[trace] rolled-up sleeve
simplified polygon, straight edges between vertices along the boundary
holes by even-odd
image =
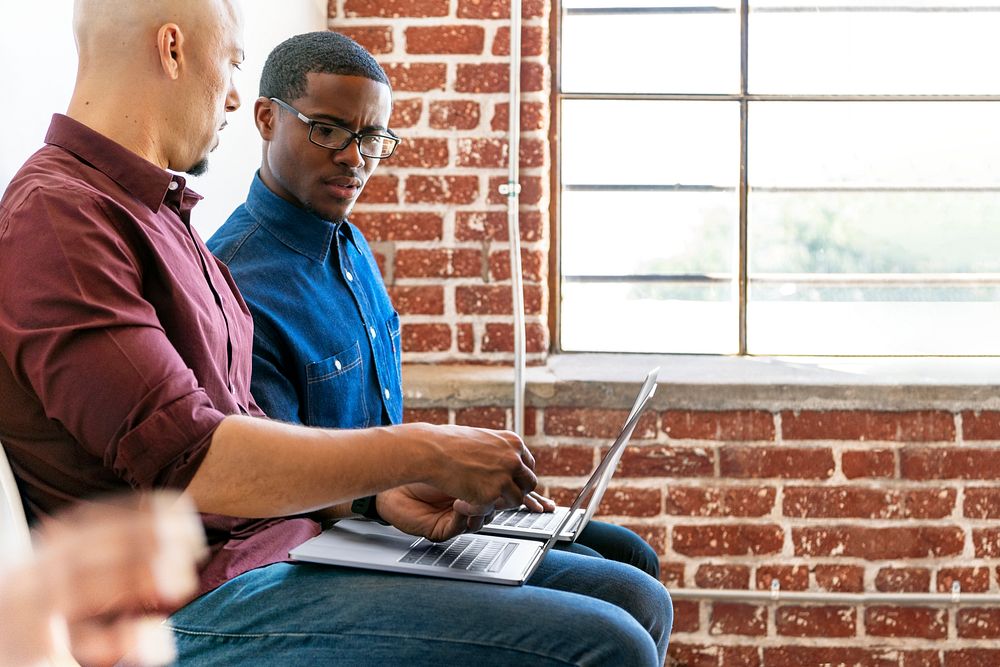
[[[212,401],[165,331],[156,306],[146,293],[151,271],[165,271],[138,237],[143,232],[122,222],[123,213],[110,206],[106,200],[81,188],[78,192],[40,186],[21,200],[16,210],[5,211],[6,228],[0,232],[0,349],[22,389],[37,396],[48,418],[58,423],[87,453],[99,458],[126,483],[138,488],[169,486],[183,488],[193,477],[209,445],[214,430],[225,416]]]

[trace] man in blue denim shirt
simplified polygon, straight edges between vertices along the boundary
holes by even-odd
[[[257,403],[272,418],[318,426],[352,428],[398,423],[402,417],[399,323],[364,235],[345,218],[380,159],[390,157],[399,141],[387,126],[391,104],[387,77],[372,57],[357,44],[337,33],[313,33],[292,38],[275,48],[265,65],[254,117],[264,141],[263,161],[246,200],[208,242],[209,247],[229,267],[253,315],[255,328],[252,391]],[[655,614],[661,636],[651,633],[662,664],[671,620],[668,597],[657,582],[637,570],[597,558],[562,553],[555,557],[562,568],[558,588],[593,596],[584,581],[592,574],[619,580],[618,593],[626,602],[619,606]],[[591,522],[591,548],[575,544],[572,549],[594,556],[604,555],[635,564],[655,575],[658,564],[655,553],[635,534],[613,525]],[[454,615],[486,615],[493,596],[507,593],[462,585],[467,596],[485,595],[483,609],[454,610]],[[552,507],[549,500],[533,495],[524,501],[537,511]]]

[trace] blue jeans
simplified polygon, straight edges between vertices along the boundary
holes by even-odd
[[[570,549],[572,552],[601,557],[632,565],[645,572],[653,578],[658,580],[660,571],[658,554],[641,537],[632,531],[617,525],[591,520]]]
[[[571,553],[551,551],[526,585],[519,587],[463,582],[318,565],[281,563],[250,571],[185,606],[171,617],[181,665],[427,665],[475,665],[479,667],[521,664],[543,667],[561,665],[663,665],[672,621],[671,600],[661,584],[631,566]]]

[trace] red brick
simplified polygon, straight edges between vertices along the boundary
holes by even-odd
[[[983,488],[977,487],[969,487],[965,489],[963,511],[964,517],[979,519],[995,519],[1000,518],[1000,488],[988,487]]]
[[[477,249],[442,249],[406,248],[396,250],[395,261],[395,278],[433,278],[472,277],[481,275],[482,267],[482,253]]]
[[[639,448],[630,447],[625,450],[620,462],[619,474],[624,477],[705,477],[714,475],[715,465],[715,451],[707,451],[703,448],[651,446]]]
[[[419,98],[411,98],[407,99],[397,99],[393,100],[392,119],[391,126],[396,129],[414,127],[419,121],[422,113],[423,105],[423,100]]]
[[[976,558],[995,558],[1000,557],[1000,528],[973,529],[972,538]]]
[[[440,168],[448,166],[449,156],[448,143],[446,139],[428,138],[407,138],[398,148],[391,158],[393,167]]]
[[[670,641],[668,648],[668,656],[667,665],[682,667],[719,667],[722,649],[719,645],[704,645]]]
[[[406,179],[405,190],[405,198],[408,203],[460,204],[467,204],[473,202],[479,194],[479,180],[477,176],[427,176],[411,175]]]
[[[759,566],[756,570],[755,584],[757,589],[770,590],[773,581],[779,581],[780,589],[784,591],[791,590],[806,590],[809,585],[809,569],[804,566],[774,565],[770,566]]]
[[[938,569],[936,580],[936,591],[941,592],[951,592],[952,582],[959,581],[962,593],[979,592],[989,592],[989,569],[985,567],[974,568],[970,567],[952,567]]]
[[[424,422],[434,424],[449,424],[449,412],[447,408],[404,408],[403,421],[407,423]]]
[[[715,602],[712,606],[709,635],[724,635],[761,636],[766,635],[767,627],[767,618],[766,607],[747,604]]]
[[[948,615],[947,610],[921,607],[898,607],[876,606],[865,609],[865,624],[866,632],[869,636],[892,637],[914,637],[928,639],[942,639],[947,637]]]
[[[370,241],[402,241],[441,240],[443,232],[443,219],[439,213],[421,212],[356,211],[351,216],[351,222],[358,226]]]
[[[965,411],[961,412],[963,439],[967,441],[974,440],[1000,440],[1000,411],[988,411]]]
[[[672,629],[672,633],[690,633],[697,632],[700,628],[700,619],[699,602],[691,600],[673,600],[674,622]]]
[[[502,19],[510,17],[510,0],[459,0],[457,15],[460,18],[485,19]],[[536,18],[544,16],[545,0],[525,0],[521,6],[521,18]]]
[[[461,241],[473,241],[486,240],[509,241],[508,218],[506,211],[480,211],[478,212],[458,212],[456,218],[456,240]],[[539,211],[520,210],[519,215],[519,225],[522,242],[535,242],[542,239],[542,219]]]
[[[550,407],[545,411],[544,420],[545,433],[549,435],[600,438],[604,439],[616,437],[628,414],[628,410],[620,410],[596,408],[582,408]],[[655,437],[656,431],[655,418],[648,414],[640,418],[634,437]]]
[[[957,493],[955,489],[935,488],[929,489],[919,489],[902,492],[903,514],[904,518],[932,519],[949,517],[952,513],[955,507]]]
[[[519,121],[520,129],[525,132],[543,130],[547,126],[548,112],[544,104],[536,102],[522,102],[520,106],[520,117]],[[491,129],[495,131],[507,130],[509,125],[509,103],[499,103],[494,108],[494,114],[491,120]]]
[[[767,411],[749,410],[723,411],[683,411],[671,410],[663,413],[664,431],[669,437],[677,439],[724,440],[774,440],[775,433],[773,415]]]
[[[968,639],[1000,639],[1000,609],[992,608],[965,608],[958,611],[956,622],[958,637]]]
[[[444,292],[442,287],[437,285],[422,285],[418,286],[391,286],[387,288],[394,306],[401,314],[417,314],[440,315],[444,313]]]
[[[357,42],[367,50],[374,55],[389,53],[394,48],[391,26],[382,25],[374,26],[345,26],[339,25],[336,31],[349,37]]]
[[[670,485],[665,489],[665,512],[671,515],[700,516],[760,517],[769,514],[774,506],[776,490],[770,487],[689,487]]]
[[[976,648],[969,649],[949,650],[944,652],[944,663],[945,667],[995,667],[1000,664],[1000,649]]]
[[[469,353],[474,352],[475,336],[473,325],[469,323],[461,323],[456,326],[457,345],[460,352]]]
[[[509,66],[505,63],[470,64],[460,62],[457,67],[457,75],[455,83],[455,91],[463,93],[493,93],[508,92],[509,86]],[[544,90],[545,66],[539,62],[525,61],[521,65],[520,75],[521,79],[521,88],[523,92],[538,92]]]
[[[847,646],[816,647],[812,646],[780,646],[763,648],[764,664],[768,667],[784,667],[827,666],[836,665],[842,667],[897,667],[904,652],[894,647],[880,647],[870,648]]]
[[[373,256],[376,262],[378,269],[384,280],[387,280],[386,275],[387,262],[386,257],[383,253],[373,248]]]
[[[657,553],[663,555],[666,551],[666,528],[663,526],[628,524],[623,526],[635,533],[654,549]]]
[[[415,26],[406,28],[404,32],[406,43],[406,51],[411,54],[482,54],[485,46],[485,31],[483,27],[476,25],[456,25],[450,24],[439,26]]]
[[[456,410],[455,423],[458,424],[483,428],[498,429],[506,429],[507,421],[507,409],[503,407],[493,406],[481,406],[466,408]]]
[[[685,584],[685,567],[684,563],[674,562],[665,562],[661,559],[660,577],[660,581],[669,588],[682,588]]]
[[[529,206],[538,204],[541,200],[543,192],[543,182],[541,178],[536,176],[526,176],[522,175],[520,179],[521,190],[519,196],[519,202],[521,206]],[[500,194],[499,190],[500,186],[507,183],[507,177],[503,176],[489,178],[488,198],[488,202],[492,204],[505,204],[507,199],[506,195]]]
[[[653,489],[622,487],[613,487],[608,489],[603,499],[599,512],[602,515],[641,517],[658,516],[661,512],[662,499],[660,489]],[[569,498],[570,503],[576,494]]]
[[[941,667],[941,658],[939,652],[933,649],[920,650],[901,652],[899,656],[902,660],[901,667]]]
[[[817,528],[794,528],[791,533],[796,556],[823,556],[854,557],[875,560],[955,556],[961,553],[964,545],[964,533],[959,527],[916,526],[883,528],[854,526],[830,526]]]
[[[457,146],[457,165],[461,167],[487,167],[498,168],[507,167],[509,148],[506,139],[494,138],[490,139],[470,138],[458,139]],[[547,145],[544,141],[527,139],[521,142],[519,150],[520,158],[519,164],[521,168],[544,167]]]
[[[451,327],[446,324],[403,324],[401,339],[403,351],[422,352],[438,352],[450,350],[452,339]]]
[[[879,519],[898,518],[903,514],[898,491],[874,489],[869,488],[819,486],[815,487],[785,487],[782,509],[784,516],[802,518],[833,518],[846,517]]]
[[[545,44],[545,30],[539,26],[522,26],[521,35],[521,57],[541,56],[544,52]],[[497,32],[493,44],[492,51],[493,55],[510,55],[510,27],[501,25]]]
[[[724,646],[720,648],[720,665],[726,666],[735,665],[742,667],[761,667],[762,664],[760,656],[760,652],[757,646]]]
[[[456,307],[460,314],[478,314],[509,315],[512,311],[512,297],[510,285],[478,285],[476,286],[458,286],[455,291]],[[524,285],[524,296],[525,312],[529,315],[540,315],[542,308],[542,292],[540,287],[536,285]]]
[[[954,416],[950,412],[929,410],[921,411],[887,412],[853,411],[846,410],[824,411],[805,410],[800,412],[782,411],[782,434],[785,439],[820,440],[856,440],[909,441],[951,441],[955,439]]]
[[[764,447],[725,446],[720,449],[720,470],[722,476],[742,478],[813,478],[818,479],[829,478],[834,473],[834,463],[832,451],[826,448],[799,448],[786,446]]]
[[[449,11],[449,0],[345,0],[344,8],[346,17],[420,17],[447,16]]]
[[[782,606],[777,609],[775,615],[775,624],[778,635],[800,637],[854,637],[857,633],[857,613],[855,608],[842,606]]]
[[[369,178],[359,198],[359,202],[366,204],[379,203],[399,203],[398,190],[399,180],[395,175],[374,175]]]
[[[850,450],[842,452],[842,471],[847,479],[868,478],[891,478],[895,476],[895,451],[886,449],[878,449],[874,450],[862,450],[858,451]]]
[[[835,592],[861,592],[864,588],[864,568],[859,566],[834,564],[836,565],[816,565],[813,569],[817,586],[824,590]]]
[[[716,556],[729,555],[733,556],[771,554],[780,552],[783,544],[784,534],[783,529],[777,525],[743,525],[680,525],[672,527],[673,551],[688,556]]]
[[[900,450],[900,469],[902,478],[919,480],[934,479],[1000,479],[1000,451],[988,449],[975,449],[963,447],[951,448],[910,447]]]
[[[818,565],[813,568],[813,573],[816,577],[816,585],[824,590],[836,593],[857,593],[863,591],[865,586],[865,568],[855,565]]]
[[[500,323],[486,323],[482,344],[482,352],[513,352],[513,325]],[[525,323],[525,348],[528,353],[541,353],[547,351],[547,327],[537,323]]]
[[[524,407],[524,437],[531,437],[537,435],[536,430],[536,425],[538,409],[529,406]]]
[[[471,100],[448,100],[444,101],[431,101],[429,109],[429,124],[432,129],[461,129],[470,130],[478,127],[480,120],[480,107],[478,102]]]
[[[536,471],[539,475],[562,476],[580,476],[589,475],[595,465],[595,451],[593,447],[562,445],[536,447],[531,449],[536,461]]]
[[[744,590],[749,587],[750,571],[749,567],[744,565],[708,564],[700,565],[695,574],[695,585],[700,588],[727,589],[737,589]]]
[[[543,282],[547,274],[547,264],[548,256],[545,252],[541,251],[522,248],[521,255],[521,271],[523,279],[530,282]],[[490,254],[489,261],[491,279],[498,281],[505,281],[510,279],[510,250],[501,250]]]
[[[930,588],[930,569],[921,568],[883,567],[878,571],[875,581],[875,586],[878,591],[891,592],[928,592]]]
[[[446,76],[447,72],[446,65],[442,63],[391,63],[382,65],[390,81],[392,89],[397,92],[426,92],[434,90],[444,90],[446,85]]]

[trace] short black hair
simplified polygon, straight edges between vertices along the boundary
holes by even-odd
[[[386,73],[368,51],[354,40],[342,34],[330,31],[320,31],[297,35],[285,40],[272,50],[265,62],[260,80],[259,95],[268,98],[275,97],[286,101],[298,99],[307,93],[307,74],[312,72],[365,77],[390,86]]]

